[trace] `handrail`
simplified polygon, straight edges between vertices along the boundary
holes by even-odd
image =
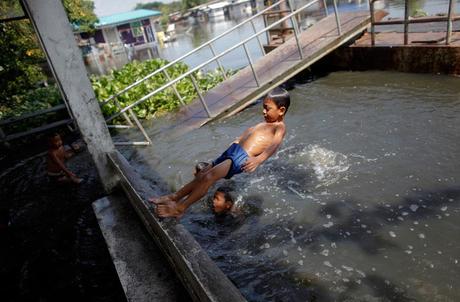
[[[313,0],[293,12],[289,14],[249,37],[245,39],[239,43],[224,51],[218,55],[204,62],[193,68],[187,72],[178,77],[153,91],[140,99],[129,105],[124,108],[117,113],[109,117],[106,121],[107,122],[112,120],[128,110],[134,107],[143,102],[152,96],[161,91],[176,83],[198,70],[210,63],[232,51],[237,48],[246,43],[255,37],[265,32],[295,15],[312,5],[320,1],[321,0]],[[337,18],[338,24],[341,24]]]
[[[115,94],[109,97],[101,103],[101,107],[106,104],[113,99],[117,97],[148,79],[180,61],[201,49],[207,46],[212,45],[213,42],[219,39],[229,33],[249,22],[250,22],[272,8],[279,5],[284,2],[288,0],[281,0],[266,8],[255,15],[249,18],[224,32],[196,48],[192,50],[171,62],[150,74],[128,86],[123,89]]]
[[[454,16],[455,0],[449,0],[448,12],[446,17],[442,16],[436,17],[425,17],[418,19],[410,19],[409,13],[408,2],[410,0],[405,0],[404,19],[389,20],[376,22],[373,17],[374,13],[374,3],[378,0],[369,0],[369,6],[371,17],[371,45],[374,46],[375,44],[375,25],[385,25],[404,24],[404,45],[408,45],[409,24],[416,23],[447,22],[446,37],[446,45],[449,45],[452,31],[452,22],[460,19],[459,16]]]
[[[42,115],[53,112],[61,110],[66,109],[66,108],[65,104],[60,104],[53,107],[44,109],[30,113],[27,113],[23,115],[16,117],[11,117],[6,119],[0,120],[0,126],[9,125],[7,124],[15,123],[22,120],[32,118],[36,116]]]

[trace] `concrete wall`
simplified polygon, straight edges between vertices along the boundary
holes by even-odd
[[[460,47],[436,46],[428,46],[407,47],[403,46],[383,47],[343,47],[335,51],[323,59],[312,68],[328,71],[341,70],[392,70],[404,72],[460,75]]]
[[[26,11],[35,29],[40,42],[62,95],[71,110],[79,129],[97,168],[101,180],[106,190],[110,191],[118,182],[118,178],[109,167],[106,154],[115,150],[113,143],[85,69],[80,51],[77,46],[72,29],[60,0],[22,0]]]

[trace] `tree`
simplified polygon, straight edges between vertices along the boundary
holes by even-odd
[[[161,7],[169,4],[163,4],[162,2],[156,1],[155,2],[143,3],[137,3],[135,9],[144,9],[157,10],[161,10]]]
[[[186,10],[197,6],[201,4],[206,2],[206,0],[182,0],[183,5]]]
[[[28,19],[23,20],[0,23],[0,100],[3,106],[11,106],[18,101],[18,96],[35,87],[36,83],[45,79],[45,77],[39,64],[44,61],[44,55],[38,45],[37,39],[33,29]],[[12,0],[0,1],[0,15],[4,18],[11,16],[19,16],[23,14],[18,1]]]
[[[47,79],[41,67],[46,62],[44,54],[40,47],[35,33],[30,21],[26,19],[13,21],[0,23],[0,118],[5,115],[5,112],[19,112],[22,108],[26,108],[34,107],[27,103],[33,101],[25,96],[37,88],[39,82]],[[80,30],[89,30],[94,29],[97,18],[94,13],[94,5],[92,1],[84,0],[62,0],[70,22],[78,26]],[[18,0],[0,0],[0,18],[4,19],[16,16],[24,15]]]
[[[91,32],[95,30],[95,25],[98,20],[94,12],[94,5],[93,1],[87,0],[62,0],[65,9],[69,19],[70,23],[77,27],[78,27],[79,31],[86,32]]]

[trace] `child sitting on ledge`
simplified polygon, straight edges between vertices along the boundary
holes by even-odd
[[[63,162],[74,155],[74,151],[78,150],[80,148],[77,144],[73,144],[71,150],[66,150],[64,146],[60,134],[55,133],[48,137],[49,150],[48,148],[47,167],[47,175],[53,180],[59,183],[66,183],[71,182],[79,185],[82,181],[82,179],[77,177],[74,173],[69,170]]]

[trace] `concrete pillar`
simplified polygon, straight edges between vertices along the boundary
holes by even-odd
[[[101,180],[106,191],[110,191],[117,183],[118,179],[112,172],[107,160],[106,154],[115,150],[113,143],[96,98],[85,69],[81,53],[77,46],[72,29],[60,0],[21,0],[35,30],[64,99],[68,103],[79,129],[97,168]]]

